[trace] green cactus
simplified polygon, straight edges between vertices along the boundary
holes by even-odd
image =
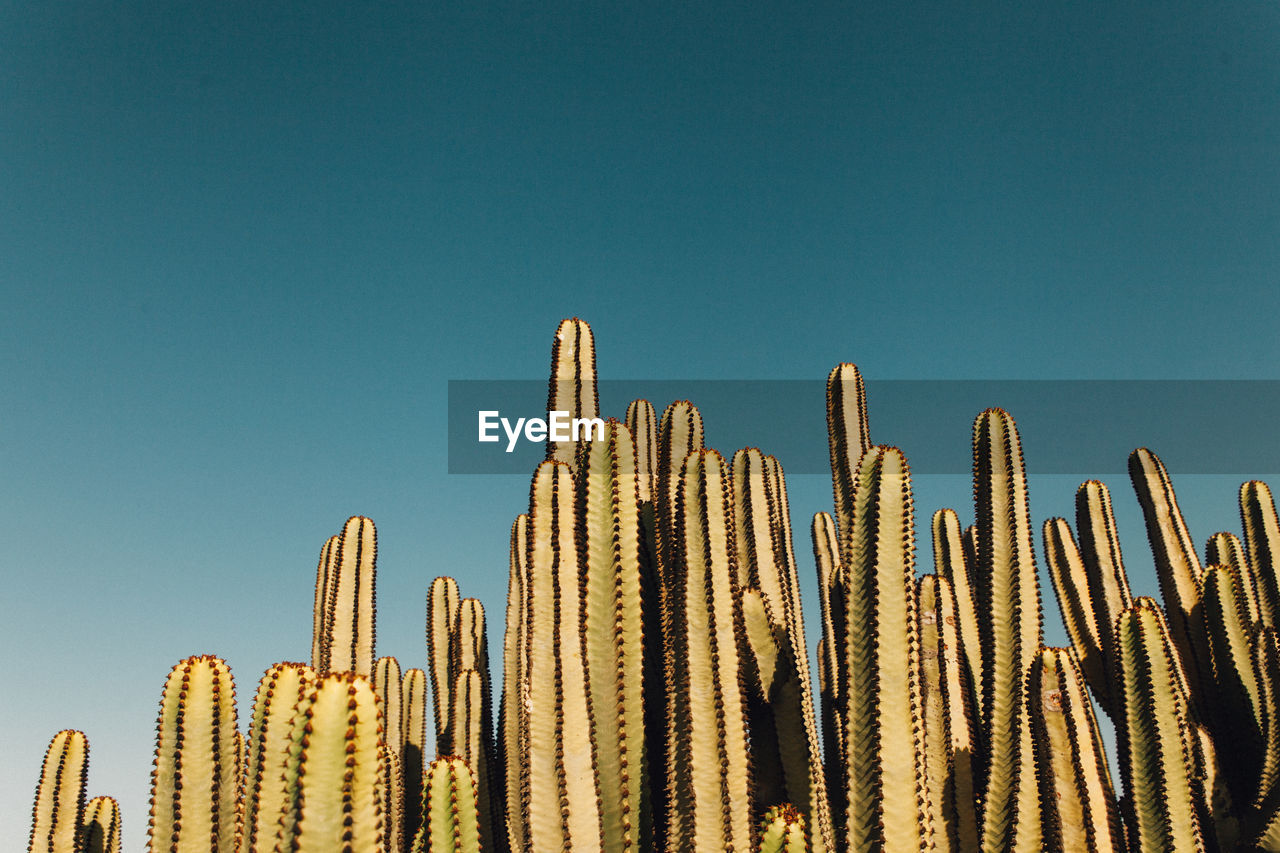
[[[933,846],[934,823],[928,796],[924,755],[923,709],[919,678],[913,569],[913,510],[909,469],[900,450],[890,447],[875,447],[864,454],[854,476],[849,537],[841,543],[848,588],[845,604],[848,684],[845,714],[841,721],[848,751],[845,788],[848,798],[845,826],[850,852],[878,849],[889,851],[924,850]]]
[[[333,578],[334,558],[337,552],[339,540],[339,536],[330,536],[321,550],[318,564],[313,611],[313,635],[311,665],[317,672],[327,672],[329,668],[329,657],[331,653],[332,627],[331,621],[333,613],[329,604]]]
[[[576,317],[561,322],[554,337],[551,360],[551,377],[547,407],[548,412],[559,411],[568,412],[572,418],[597,418],[599,411],[596,375],[596,360],[593,336],[588,324]],[[580,442],[555,442],[548,433],[546,459],[575,466]]]
[[[476,792],[481,841],[488,847],[493,848],[497,835],[492,819],[491,786],[491,747],[489,740],[488,720],[482,713],[484,675],[472,669],[464,669],[455,679],[451,703],[452,713],[450,741],[454,746],[458,757],[466,761],[473,770]]]
[[[871,446],[868,425],[864,382],[856,365],[849,363],[841,363],[831,370],[827,378],[826,393],[827,420],[830,462],[832,472],[835,512],[839,541],[844,543],[852,533],[854,478],[861,458]]]
[[[403,805],[404,813],[403,833],[406,839],[411,839],[422,823],[421,803],[424,767],[426,762],[425,747],[427,710],[426,705],[427,677],[423,669],[411,668],[404,672],[402,679],[402,710],[401,717],[404,740],[400,755],[404,789]]]
[[[984,850],[1039,850],[1041,846],[1039,810],[1029,716],[1025,698],[1030,665],[1041,644],[1040,598],[1033,549],[1024,464],[1017,427],[1012,418],[1002,409],[989,409],[978,415],[973,429],[975,513],[976,593],[981,614],[983,742],[986,746],[986,791],[983,800],[982,846]]]
[[[811,526],[811,534],[817,571],[822,630],[818,649],[820,701],[824,735],[824,765],[826,770],[829,810],[832,815],[844,815],[843,782],[846,753],[843,728],[838,722],[844,714],[841,689],[846,682],[846,657],[844,604],[846,596],[843,571],[839,561],[839,547],[835,522],[828,513],[815,513]]]
[[[151,805],[148,831],[149,849],[154,853],[164,850],[172,853],[228,851],[235,850],[241,755],[236,739],[237,730],[234,683],[225,661],[213,656],[203,655],[186,659],[173,667],[165,685],[157,729],[157,749],[151,777]]]
[[[326,614],[323,620],[322,648],[328,648],[327,659],[321,660],[328,665],[317,669],[321,673],[351,671],[364,676],[372,676],[375,657],[376,557],[376,527],[370,519],[354,515],[346,523],[335,547],[331,552],[331,566],[327,591]]]
[[[86,808],[82,830],[82,853],[121,853],[121,817],[117,800],[108,796],[98,796],[89,801]]]
[[[403,676],[398,660],[394,657],[385,656],[378,659],[374,666],[373,683],[376,692],[382,700],[384,720],[384,741],[395,753],[398,759],[404,743],[403,712]]]
[[[643,605],[641,595],[640,509],[635,447],[631,432],[616,420],[608,419],[603,440],[591,441],[580,459],[577,496],[579,561],[581,566],[583,603],[582,624],[589,708],[593,723],[594,767],[601,796],[602,849],[609,851],[647,849],[651,846],[645,728]]]
[[[670,805],[666,843],[672,851],[749,850],[754,829],[750,813],[753,796],[743,677],[739,653],[745,641],[733,535],[732,477],[722,457],[712,449],[689,453],[681,470],[673,541],[681,568],[676,574],[671,593],[672,697],[669,725],[673,736],[668,746]]]
[[[1124,841],[1117,805],[1099,729],[1081,673],[1078,656],[1073,648],[1043,648],[1033,662],[1029,682],[1029,702],[1043,813],[1044,849],[1055,851],[1124,851]]]
[[[1255,582],[1260,622],[1273,627],[1280,627],[1280,579],[1276,556],[1280,551],[1280,525],[1271,491],[1266,483],[1256,480],[1243,483],[1239,491],[1239,505],[1248,559]]]
[[[412,841],[412,837],[406,837],[404,830],[405,811],[404,806],[404,782],[398,749],[393,748],[390,744],[384,743],[380,748],[381,757],[385,771],[385,783],[382,788],[382,802],[381,806],[384,822],[384,841],[386,853],[397,853],[406,849]]]
[[[977,800],[974,772],[977,720],[973,701],[972,678],[957,616],[957,606],[951,585],[945,578],[935,574],[922,576],[916,583],[917,622],[924,733],[924,754],[930,801],[935,819],[935,841],[942,850],[961,851],[977,849],[979,836]]]
[[[501,794],[508,844],[513,852],[527,849],[527,834],[524,819],[529,803],[521,801],[521,794],[528,789],[521,781],[528,768],[523,758],[527,753],[527,705],[530,689],[525,651],[525,618],[527,603],[525,588],[527,558],[528,514],[520,514],[512,524],[509,546],[509,578],[503,651],[503,686],[500,711],[498,754],[505,786]]]
[[[249,730],[241,836],[239,846],[240,853],[251,853],[273,842],[280,818],[289,811],[292,794],[284,773],[293,739],[292,727],[295,714],[305,710],[314,699],[318,677],[313,668],[300,663],[283,662],[270,666],[260,681],[254,703]]]
[[[430,586],[427,602],[427,645],[433,707],[434,734],[437,754],[452,754],[452,745],[449,739],[450,704],[453,679],[453,653],[460,608],[460,595],[456,580],[451,577],[436,577]]]
[[[1124,804],[1131,848],[1145,851],[1205,850],[1206,799],[1202,760],[1186,691],[1186,682],[1179,657],[1159,605],[1148,597],[1139,597],[1118,616],[1116,631],[1119,692],[1124,712],[1116,722],[1121,772],[1126,796]]]
[[[982,708],[979,679],[982,671],[982,650],[976,594],[973,581],[973,568],[965,554],[964,537],[957,514],[952,508],[935,510],[931,524],[935,574],[946,581],[954,601],[958,641],[965,657],[972,694],[974,720],[981,719]]]
[[[756,850],[760,853],[807,853],[811,849],[807,842],[803,815],[791,805],[783,804],[769,808],[760,822],[759,830],[760,842]]]
[[[72,730],[62,730],[55,735],[47,749],[36,791],[28,849],[29,853],[77,853],[85,816],[85,786],[87,781],[89,744],[83,732]]]
[[[368,678],[349,671],[324,675],[316,685],[314,699],[293,717],[291,759],[285,774],[293,788],[289,812],[281,819],[275,848],[310,853],[384,853],[386,827],[383,812],[387,771],[382,756],[381,703]]]
[[[462,758],[447,756],[432,761],[427,771],[421,809],[425,816],[424,825],[415,838],[412,849],[414,853],[479,853],[482,849],[479,826],[476,784],[469,765]]]

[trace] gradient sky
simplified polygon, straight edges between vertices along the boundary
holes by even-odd
[[[309,655],[312,589],[319,546],[352,514],[370,515],[380,529],[378,650],[423,667],[424,594],[432,576],[451,573],[488,607],[491,647],[500,646],[509,522],[528,502],[526,478],[447,475],[444,429],[447,380],[542,378],[557,321],[576,314],[594,325],[602,377],[819,379],[843,359],[877,379],[1021,378],[1280,379],[1280,6],[1275,3],[933,3],[544,3],[0,3],[0,353],[4,357],[0,517],[7,591],[0,599],[0,847],[21,848],[43,751],[58,728],[82,728],[91,739],[90,790],[122,800],[127,850],[143,847],[156,708],[168,668],[191,653],[219,653],[234,668],[244,721],[257,679],[270,663]],[[1245,471],[1176,480],[1194,538],[1238,526],[1234,491]],[[1135,501],[1124,479],[1111,482],[1135,588],[1156,592]],[[809,571],[807,519],[830,504],[829,481],[799,476],[790,487],[802,571]],[[972,518],[968,481],[938,476],[917,481],[918,516],[946,503]],[[1032,478],[1034,518],[1070,513],[1077,477]],[[1063,630],[1050,603],[1045,633],[1060,643]]]

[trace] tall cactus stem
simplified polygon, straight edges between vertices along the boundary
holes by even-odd
[[[85,814],[85,787],[87,779],[89,747],[88,740],[84,733],[76,730],[62,730],[55,735],[46,751],[39,782],[36,791],[28,849],[29,853],[77,853]]]

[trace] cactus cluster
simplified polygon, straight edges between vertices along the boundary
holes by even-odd
[[[827,413],[834,507],[813,517],[810,532],[818,576],[817,685],[810,670],[785,478],[778,460],[752,447],[726,457],[705,445],[702,415],[686,400],[658,412],[642,399],[589,440],[551,442],[510,532],[509,583],[496,708],[491,685],[484,607],[444,576],[426,589],[426,667],[402,669],[397,658],[375,656],[376,530],[358,515],[324,544],[316,571],[311,663],[276,663],[261,677],[242,737],[230,670],[217,656],[195,656],[175,665],[162,690],[152,779],[150,851],[429,853],[448,851],[787,851],[1280,850],[1280,524],[1268,486],[1255,480],[1240,487],[1241,535],[1215,533],[1200,561],[1162,461],[1145,448],[1128,461],[1155,558],[1163,604],[1129,590],[1107,486],[1090,480],[1077,491],[1075,525],[1058,517],[1043,523],[1042,549],[1071,646],[1046,648],[1026,474],[1018,430],[1008,412],[989,408],[973,422],[973,525],[949,507],[931,514],[932,572],[916,572],[916,511],[907,457],[897,447],[871,444],[864,384],[856,366],[841,363],[827,378]],[[29,852],[119,851],[121,814],[111,797],[85,800],[89,743],[82,732],[62,731],[52,740],[36,791]],[[597,418],[594,339],[584,321],[564,320],[553,343],[549,408]],[[1115,723],[1119,786],[1104,751],[1095,706]]]

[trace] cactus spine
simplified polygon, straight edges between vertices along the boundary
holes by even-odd
[[[33,808],[33,818],[28,849],[29,853],[77,853],[85,812],[85,787],[87,779],[89,743],[83,732],[64,729],[56,734],[47,748]]]
[[[89,801],[86,809],[83,826],[83,853],[121,853],[121,818],[118,803],[114,798],[106,796],[98,796]]]

